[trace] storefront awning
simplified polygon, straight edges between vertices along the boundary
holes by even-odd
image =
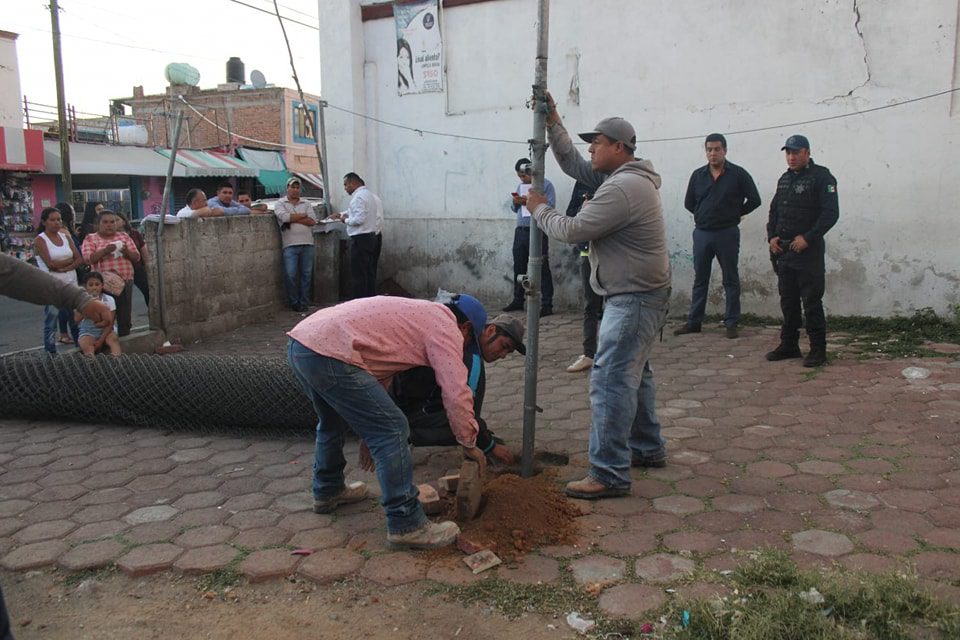
[[[258,169],[258,179],[268,194],[284,194],[286,190],[286,183],[291,176],[287,170],[286,165],[281,154],[275,151],[265,151],[239,147],[238,152],[245,162]]]
[[[12,127],[0,127],[0,170],[21,171],[42,171],[44,167],[44,160],[43,133],[39,130],[28,130]]]
[[[184,171],[184,175],[188,177],[203,177],[207,176],[228,177],[257,177],[258,170],[238,158],[210,151],[203,151],[187,149],[177,151],[176,162]],[[157,153],[168,159],[171,153],[171,149],[156,149]]]
[[[322,176],[320,174],[295,172],[295,174],[305,181],[311,184],[317,188],[322,190],[324,188]]]
[[[107,175],[165,176],[169,160],[155,152],[153,148],[129,146],[90,144],[71,142],[69,146],[71,174]],[[59,141],[43,141],[45,160],[44,173],[58,175],[61,171],[60,149]],[[174,176],[181,177],[187,175],[182,167],[176,166]]]

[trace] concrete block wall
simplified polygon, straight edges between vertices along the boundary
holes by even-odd
[[[149,314],[151,328],[164,329],[169,341],[185,344],[207,336],[223,333],[256,321],[281,308],[285,302],[281,241],[278,226],[273,216],[237,216],[186,220],[177,225],[166,225],[162,240],[166,326],[162,326],[160,314],[157,259],[150,260],[147,267],[152,299]],[[315,235],[317,249],[314,296],[318,302],[335,303],[339,298],[339,235],[335,232]],[[150,254],[157,255],[157,223],[146,223],[145,236]]]

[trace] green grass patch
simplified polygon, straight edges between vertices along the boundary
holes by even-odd
[[[251,549],[238,545],[231,545],[239,552],[228,565],[211,573],[201,576],[197,582],[197,590],[203,592],[211,591],[216,593],[222,595],[227,588],[232,588],[241,582],[242,575],[237,569],[240,563],[253,552]]]
[[[89,579],[93,579],[97,581],[102,581],[109,577],[116,572],[115,567],[113,565],[96,569],[83,570],[72,572],[65,576],[63,583],[65,587],[74,587]]]
[[[734,595],[722,599],[686,601],[676,598],[637,621],[607,618],[599,609],[596,597],[574,583],[565,573],[557,585],[518,585],[494,576],[473,584],[461,586],[434,584],[427,588],[427,595],[438,595],[465,604],[491,605],[511,619],[529,612],[555,618],[558,629],[566,629],[565,616],[573,610],[596,622],[596,627],[586,635],[590,638],[624,637],[675,640],[907,640],[919,638],[960,639],[960,609],[941,602],[924,590],[915,576],[893,573],[877,575],[843,571],[822,572],[801,570],[783,551],[765,551],[755,554],[754,560],[738,568],[724,582]],[[654,624],[654,635],[641,635],[641,626],[645,622]]]

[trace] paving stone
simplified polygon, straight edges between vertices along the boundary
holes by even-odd
[[[123,519],[130,524],[136,525],[151,522],[156,522],[168,520],[178,514],[178,510],[169,505],[158,505],[156,506],[144,507],[131,512],[124,517]]]
[[[182,511],[186,510],[210,507],[219,505],[228,499],[217,491],[202,491],[185,494],[172,503],[173,507]]]
[[[635,569],[637,577],[650,582],[659,583],[671,582],[689,575],[695,570],[696,564],[692,559],[670,554],[656,554],[637,559]]]
[[[38,502],[45,502],[65,500],[72,500],[88,492],[84,487],[76,485],[61,485],[44,489],[32,495],[31,500]]]
[[[31,482],[24,482],[12,485],[0,485],[0,500],[5,500],[17,498],[26,498],[36,493],[41,490],[41,486],[37,483]]]
[[[892,489],[880,493],[879,497],[883,503],[889,506],[908,511],[923,512],[936,508],[939,504],[939,500],[932,494],[926,491],[907,489]]]
[[[899,554],[903,554],[917,548],[917,543],[913,538],[898,533],[883,529],[872,529],[861,533],[857,536],[857,540],[863,545],[869,549],[886,553]]]
[[[632,497],[627,497],[614,500],[606,500],[598,501],[594,507],[593,512],[598,514],[617,517],[630,516],[645,511],[649,511],[650,505],[649,501],[642,498]]]
[[[186,574],[198,574],[209,573],[225,567],[235,558],[238,552],[235,548],[225,544],[219,544],[211,546],[201,547],[188,550],[174,562],[174,567]]]
[[[746,470],[748,474],[766,478],[781,478],[793,475],[796,473],[793,467],[786,463],[773,461],[761,461],[747,465]]]
[[[59,540],[46,540],[46,541],[20,546],[7,553],[0,562],[5,568],[12,570],[25,570],[34,569],[54,564],[59,556],[68,550],[68,545]]]
[[[268,481],[267,479],[253,476],[243,477],[230,479],[225,481],[219,486],[218,490],[225,495],[230,496],[236,496],[261,491]]]
[[[697,477],[676,482],[676,492],[686,495],[703,498],[716,496],[727,491],[727,486],[720,480],[716,478],[704,477]]]
[[[847,472],[846,468],[841,464],[831,461],[815,460],[803,461],[797,465],[797,469],[803,473],[814,475],[828,476],[839,475],[843,474]]]
[[[118,568],[129,576],[136,577],[150,574],[166,570],[172,567],[174,563],[184,550],[170,543],[161,543],[157,544],[148,544],[134,548],[117,560],[116,564]]]
[[[346,546],[347,549],[358,552],[371,553],[388,550],[385,531],[375,531],[363,532],[350,536]],[[340,531],[338,528],[333,531]]]
[[[360,554],[341,548],[331,548],[322,550],[309,556],[299,565],[297,572],[302,575],[320,584],[327,584],[357,573],[364,564],[364,558]]]
[[[293,513],[312,510],[313,502],[312,496],[306,492],[302,491],[279,496],[274,500],[271,508],[277,511],[288,513]]]
[[[605,552],[617,555],[627,556],[638,555],[652,550],[657,547],[657,540],[655,534],[633,531],[622,532],[609,534],[601,537],[598,543],[598,547]]]
[[[232,544],[247,548],[255,549],[287,544],[291,536],[291,532],[275,527],[262,527],[245,530],[240,532],[232,539]]]
[[[709,601],[718,599],[726,598],[732,595],[731,589],[722,583],[700,582],[695,582],[687,584],[682,584],[676,587],[676,593],[674,597],[685,600],[705,600]]]
[[[715,509],[740,513],[749,513],[761,510],[767,506],[765,502],[760,496],[728,494],[717,496],[712,500],[712,504]]]
[[[133,494],[129,490],[123,487],[112,487],[114,488],[101,489],[90,491],[78,499],[79,503],[86,505],[115,504],[124,502]]]
[[[880,500],[873,495],[868,493],[843,489],[838,489],[823,494],[827,501],[834,507],[843,508],[859,511],[866,511],[871,509],[880,505]]]
[[[367,560],[360,574],[364,577],[385,586],[393,586],[417,581],[423,579],[426,574],[426,567],[425,563],[412,554],[401,552],[379,555]]]
[[[792,535],[794,549],[818,555],[833,557],[844,555],[852,551],[854,546],[847,536],[832,532],[820,530],[806,530]]]
[[[174,524],[180,527],[188,527],[220,524],[227,520],[231,515],[229,512],[219,507],[206,507],[208,508],[194,509],[184,511],[178,515],[173,520]]]
[[[948,552],[936,551],[925,551],[914,556],[910,559],[920,575],[934,579],[952,581],[960,574],[960,555]]]
[[[840,563],[847,568],[851,570],[872,573],[884,573],[892,570],[897,567],[897,562],[893,559],[888,557],[874,554],[860,553],[847,555],[840,559]]]
[[[601,582],[616,581],[623,578],[626,567],[625,561],[603,555],[592,555],[572,561],[568,568],[572,571],[574,580],[581,585]]]
[[[68,520],[52,520],[29,525],[20,530],[13,536],[16,541],[22,544],[29,544],[51,539],[61,539],[77,527],[77,524]]]
[[[925,515],[937,525],[943,527],[960,528],[960,507],[954,506],[944,506],[932,510]]]
[[[625,519],[625,527],[628,531],[658,533],[663,533],[676,529],[681,526],[683,521],[678,517],[672,514],[653,512],[632,517]]]
[[[261,582],[274,578],[287,576],[294,572],[302,557],[292,555],[288,549],[270,549],[252,553],[239,564],[238,569],[251,583]]]
[[[926,532],[923,536],[927,543],[932,546],[956,549],[960,549],[960,529],[937,528]]]
[[[723,545],[720,535],[701,532],[678,532],[664,536],[663,543],[665,547],[674,551],[687,551],[699,553],[706,553],[721,548]]]
[[[877,528],[890,530],[901,534],[910,536],[923,534],[933,528],[934,524],[923,514],[893,509],[881,509],[872,512],[869,517],[871,523]]]
[[[102,540],[102,541],[80,544],[60,556],[59,565],[66,570],[75,571],[97,569],[109,565],[122,554],[125,545],[115,540]]]
[[[669,462],[673,464],[696,466],[702,464],[710,460],[710,456],[701,452],[689,450],[681,451],[669,456]]]
[[[21,529],[29,524],[21,520],[14,517],[9,518],[4,518],[0,519],[0,538],[6,537]]]
[[[87,506],[72,514],[71,519],[82,524],[92,523],[120,518],[131,511],[131,506],[122,502],[116,503],[106,503]]]
[[[169,541],[179,534],[181,527],[175,523],[167,521],[147,523],[135,526],[128,530],[124,535],[128,539],[137,544],[145,544]]]
[[[98,538],[111,537],[123,532],[129,528],[129,524],[116,520],[109,520],[100,522],[87,524],[80,527],[68,535],[66,539],[71,542],[80,542],[96,540]]]
[[[256,493],[245,494],[232,497],[228,499],[223,503],[222,508],[233,513],[243,511],[266,508],[274,499],[274,496],[261,492],[254,492]]]
[[[487,573],[479,574],[473,574],[471,570],[464,564],[460,558],[444,558],[434,562],[428,569],[426,576],[427,580],[452,585],[464,585],[471,584],[487,577]]]
[[[512,582],[531,585],[552,583],[557,581],[560,576],[559,563],[552,558],[536,555],[528,555],[515,566],[507,567],[501,567],[498,571],[499,577]]]
[[[186,548],[210,546],[226,542],[232,538],[238,532],[234,528],[223,525],[210,525],[191,529],[186,531],[174,540],[174,544]]]
[[[666,599],[661,589],[645,585],[635,584],[623,584],[606,589],[600,596],[598,603],[600,609],[606,614],[613,617],[639,620],[647,618],[650,611],[658,609],[665,603]]]
[[[672,495],[653,499],[653,505],[656,510],[678,515],[685,515],[705,510],[704,503],[698,499],[686,496],[678,495]]]
[[[290,545],[300,548],[306,548],[317,550],[342,546],[346,543],[348,536],[345,532],[328,527],[299,531],[290,540]]]

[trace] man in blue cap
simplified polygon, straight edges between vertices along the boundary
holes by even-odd
[[[783,145],[788,169],[780,178],[770,207],[767,231],[770,255],[777,275],[783,320],[779,346],[766,354],[766,360],[773,361],[802,357],[799,345],[799,329],[805,325],[810,344],[810,351],[803,361],[805,368],[826,365],[826,324],[822,301],[825,288],[825,247],[824,236],[837,222],[839,215],[837,181],[827,168],[813,163],[809,142],[804,135],[791,135]]]
[[[478,463],[482,474],[487,460],[476,442],[479,429],[464,360],[465,351],[484,352],[479,339],[488,317],[480,301],[466,294],[450,294],[438,302],[383,296],[359,299],[316,312],[289,331],[288,357],[294,373],[318,413],[313,484],[314,512],[330,513],[339,506],[364,500],[368,493],[364,484],[345,485],[343,446],[347,426],[368,446],[382,491],[381,503],[386,513],[389,544],[409,548],[434,548],[453,543],[460,530],[454,522],[429,523],[418,500],[418,491],[412,480],[412,459],[407,443],[410,435],[407,418],[386,392],[394,375],[418,367],[429,366],[435,373],[450,428],[465,457]]]

